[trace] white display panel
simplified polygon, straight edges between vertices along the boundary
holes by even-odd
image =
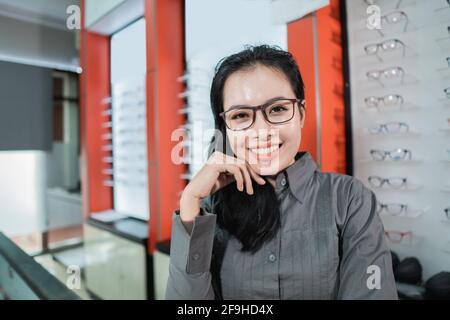
[[[146,71],[146,55],[145,20],[141,19],[111,37],[111,70],[112,92],[112,148],[113,178],[111,182],[114,192],[114,210],[132,216],[143,219],[149,219],[149,205],[147,169],[147,147],[145,79]]]
[[[179,96],[186,99],[185,113],[188,119],[187,124],[190,140],[187,147],[188,153],[189,171],[185,178],[190,179],[204,164],[207,158],[209,143],[213,134],[214,122],[210,105],[210,87],[216,64],[224,57],[243,50],[245,45],[257,45],[262,44],[275,45],[287,50],[287,26],[283,23],[275,23],[272,16],[272,1],[268,0],[255,1],[239,0],[224,1],[216,0],[191,0],[186,2],[186,52],[187,68],[185,76],[180,79],[186,83],[187,90]]]
[[[0,201],[1,205],[0,216],[0,232],[4,233],[8,236],[26,235],[32,233],[37,233],[45,231],[45,214],[46,210],[45,205],[47,183],[46,178],[47,170],[46,172],[47,158],[46,153],[42,151],[2,151],[0,154],[0,175],[1,179],[0,188]]]
[[[353,137],[354,174],[376,193],[378,201],[384,204],[396,203],[406,205],[407,209],[387,212],[383,210],[382,218],[385,228],[393,237],[388,241],[393,251],[402,257],[413,256],[418,258],[423,267],[424,279],[443,270],[448,270],[450,265],[450,254],[445,252],[450,246],[450,221],[445,217],[444,208],[450,207],[450,156],[447,151],[450,147],[450,100],[445,96],[444,89],[450,86],[450,66],[446,60],[450,53],[450,34],[447,28],[450,24],[450,7],[446,1],[432,0],[375,1],[375,8],[362,1],[347,1],[351,90],[351,110]],[[392,160],[396,153],[386,154],[386,160],[373,160],[379,153],[370,150],[392,151],[398,148],[411,150],[411,160],[401,161]],[[369,184],[368,176],[378,176],[384,178],[398,177],[407,179],[407,183],[395,188],[396,181],[391,179],[392,187],[386,181],[381,189]],[[365,101],[369,97],[375,97],[381,106],[369,108]],[[378,126],[381,133],[372,135],[367,129]],[[402,241],[395,241],[394,237],[401,235],[392,231],[404,232]],[[397,99],[404,102],[398,106],[389,104]],[[374,28],[377,22],[381,23],[381,30]]]

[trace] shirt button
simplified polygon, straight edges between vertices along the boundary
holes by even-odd
[[[192,256],[192,257],[194,261],[198,260],[200,257],[201,256],[197,253]]]
[[[285,178],[284,177],[281,181],[281,185],[284,186],[285,186],[287,182]]]
[[[269,261],[274,262],[276,260],[276,256],[274,254],[270,254],[269,257]]]

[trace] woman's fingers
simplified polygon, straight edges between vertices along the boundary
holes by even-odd
[[[246,164],[246,168],[247,167],[250,174],[253,178],[258,184],[263,185],[267,182],[249,166],[251,165]]]
[[[253,190],[252,180],[247,168],[245,165],[239,165],[240,168],[243,173],[245,181],[247,193],[250,195],[253,195],[254,191]]]
[[[241,171],[239,167],[234,165],[228,164],[230,165],[225,165],[224,168],[226,171],[234,175],[234,177],[236,181],[237,187],[239,191],[243,191],[244,189],[244,179]]]
[[[247,179],[245,179],[246,184],[247,188],[247,193],[251,194],[255,193],[254,192],[252,184],[252,177],[259,185],[264,185],[266,182],[256,171],[252,169],[250,165],[244,160],[226,155],[225,154],[225,159],[226,163],[230,163],[239,165],[244,174]]]
[[[246,191],[249,195],[254,194],[252,180],[255,180],[259,185],[263,185],[267,182],[254,170],[253,170],[247,162],[241,159],[237,158],[218,152],[209,160],[212,160],[214,164],[219,165],[224,173],[228,172],[232,174],[236,181],[237,187],[239,191],[244,191],[244,187]]]

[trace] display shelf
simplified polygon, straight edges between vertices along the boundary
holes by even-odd
[[[407,187],[397,188],[393,188],[384,186],[380,188],[376,188],[369,185],[368,184],[369,188],[375,192],[412,192],[421,190],[424,187],[421,185],[416,184],[413,184],[409,185],[405,186]]]
[[[371,137],[384,138],[417,138],[423,135],[421,134],[423,133],[412,131],[411,131],[403,133],[371,133],[367,131],[359,135],[362,137],[368,137],[373,138]]]
[[[424,163],[424,159],[419,159],[421,158],[409,160],[397,160],[399,161],[391,160],[375,160],[368,158],[364,158],[359,160],[356,162],[363,164],[382,164],[409,165],[419,165]]]

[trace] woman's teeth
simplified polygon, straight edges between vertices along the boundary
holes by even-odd
[[[269,154],[279,149],[279,145],[274,145],[268,148],[255,148],[251,149],[251,151],[257,154],[262,155]]]

